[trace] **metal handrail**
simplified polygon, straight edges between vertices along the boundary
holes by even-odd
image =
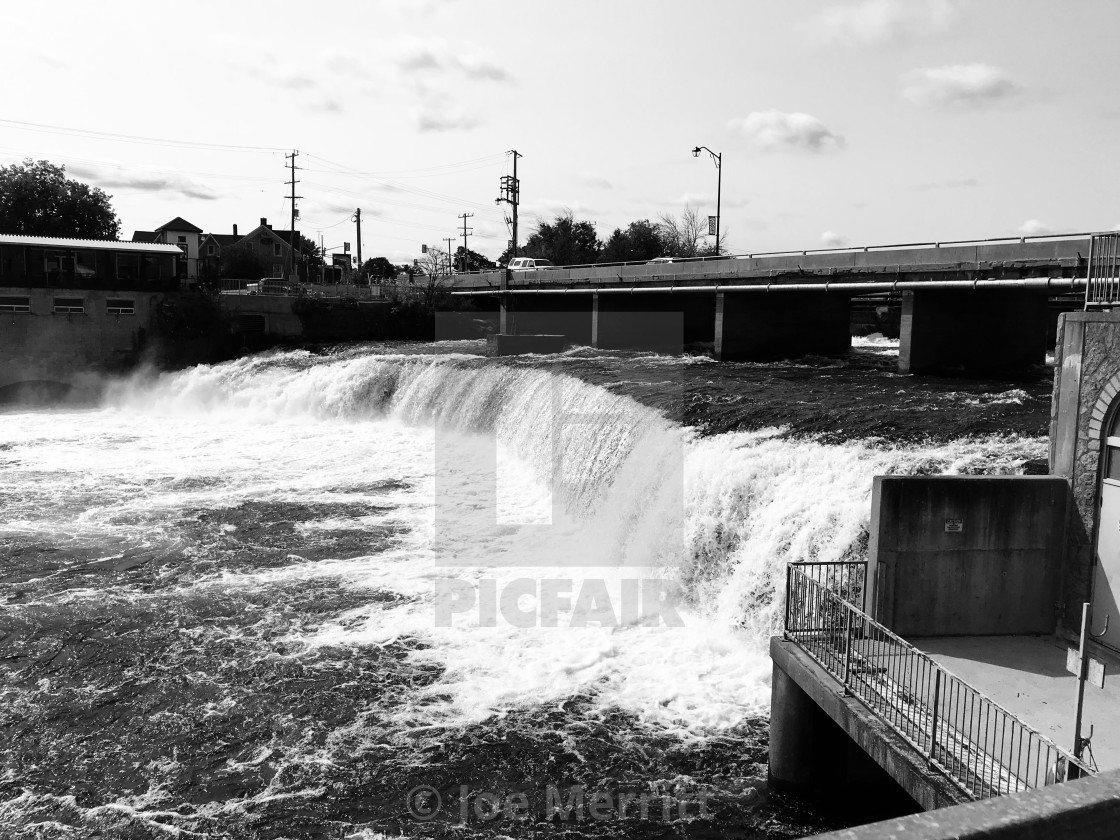
[[[749,252],[691,257],[672,257],[674,263],[707,262],[782,256],[803,256],[812,254],[866,252],[899,249],[935,249],[948,246],[993,244],[1000,243],[1024,243],[1038,240],[1061,241],[1076,239],[1089,239],[1102,233],[1089,231],[1077,233],[1023,235],[1015,236],[901,243],[809,249],[796,249],[761,252]],[[649,264],[648,260],[560,265],[552,268],[598,268],[643,265]],[[456,272],[456,276],[466,276],[503,271],[499,268]]]
[[[803,570],[801,563],[787,566],[785,637],[796,644],[842,684],[845,690],[925,756],[930,766],[937,769],[973,799],[985,799],[1064,781],[1093,773],[1089,767],[863,612],[856,604],[864,599],[865,585],[852,585],[853,576],[847,575],[847,589],[834,587],[834,581],[845,581],[845,571]],[[813,564],[843,566],[866,564]]]
[[[1110,232],[1095,235],[1091,238],[1089,257],[1087,262],[1085,307],[1098,306],[1110,306],[1120,301],[1120,233]]]

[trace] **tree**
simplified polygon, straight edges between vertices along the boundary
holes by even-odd
[[[692,206],[686,205],[679,218],[666,213],[660,213],[658,227],[665,250],[664,256],[683,257],[692,257],[715,255],[715,244],[707,241],[707,218],[703,216]],[[727,233],[724,229],[720,237],[720,252],[723,254]]]
[[[647,220],[632,221],[625,230],[616,228],[604,246],[599,258],[599,262],[611,262],[646,261],[667,254],[667,249],[663,241],[659,226]]]
[[[466,257],[465,270],[470,271],[474,271],[493,270],[497,268],[497,264],[484,256],[466,248]],[[453,258],[456,269],[464,270],[464,247],[460,245],[457,249]]]
[[[588,221],[576,221],[571,211],[567,210],[550,223],[538,221],[537,228],[525,243],[520,255],[548,259],[557,265],[594,264],[603,248],[592,223]]]
[[[386,257],[378,257],[367,259],[363,266],[363,272],[372,280],[379,280],[394,279],[398,273],[398,267],[393,265]]]
[[[30,235],[98,239],[118,239],[120,232],[120,222],[110,203],[111,198],[100,189],[65,177],[65,167],[56,166],[44,160],[37,162],[27,159],[22,163],[0,168],[0,232]]]

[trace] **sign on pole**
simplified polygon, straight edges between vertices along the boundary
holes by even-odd
[[[717,221],[718,217],[710,215],[708,217],[708,235],[716,235]]]
[[[344,242],[344,253],[349,253],[350,251],[350,243],[348,242]]]

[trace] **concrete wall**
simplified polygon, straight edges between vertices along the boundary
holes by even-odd
[[[838,682],[794,643],[775,636],[771,639],[770,654],[774,664],[770,727],[769,781],[777,790],[810,792],[831,787],[848,796],[854,804],[889,798],[895,800],[897,814],[918,806],[928,811],[968,801],[968,797],[945,776],[930,767],[928,759],[872,713],[860,700],[843,692]],[[869,760],[882,771],[878,782],[864,764]],[[893,790],[897,786],[909,799],[908,803],[898,803]],[[857,787],[861,780],[871,782],[861,789]],[[860,751],[852,754],[849,743]]]
[[[873,617],[902,636],[1017,634],[1045,634],[1055,631],[1057,597],[1064,544],[1069,489],[1065,480],[1048,476],[879,476],[874,479],[868,574],[873,589],[869,603]]]
[[[1048,347],[1047,340],[1049,319],[1046,294],[1035,291],[980,291],[933,290],[904,292],[900,335],[899,368],[905,374],[958,368],[970,372],[1021,368],[1044,363]]]
[[[1112,840],[1117,837],[1120,820],[1120,770],[1037,790],[960,805],[930,814],[920,814],[816,836],[816,840],[975,840],[1053,840],[1060,837],[1081,840]]]
[[[0,287],[0,296],[27,296],[31,303],[31,313],[0,312],[0,389],[22,382],[55,382],[78,386],[82,377],[95,372],[123,367],[135,358],[150,331],[153,310],[166,294],[135,291],[105,291]],[[81,298],[86,312],[79,314],[53,314],[54,298]],[[134,301],[135,315],[109,315],[106,302],[110,298]]]
[[[1114,399],[1120,391],[1120,314],[1105,312],[1071,312],[1060,315],[1056,353],[1056,370],[1050,433],[1050,473],[1069,480],[1073,501],[1068,525],[1069,545],[1063,576],[1063,626],[1071,631],[1079,628],[1082,603],[1091,599],[1100,457],[1108,423],[1114,415]]]
[[[841,294],[821,293],[745,294],[717,293],[714,349],[715,357],[721,361],[764,361],[815,354],[827,355],[844,353],[851,347],[850,298]]]
[[[285,337],[298,337],[304,334],[304,326],[301,320],[292,310],[292,305],[298,298],[292,296],[270,295],[220,295],[219,300],[221,308],[229,314],[235,323],[263,318],[263,331],[268,334]]]

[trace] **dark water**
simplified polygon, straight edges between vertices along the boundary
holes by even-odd
[[[533,701],[525,696],[484,715],[448,718],[449,703],[463,691],[456,657],[470,653],[405,621],[393,633],[360,632],[388,615],[404,617],[425,598],[421,575],[400,564],[424,518],[413,507],[424,475],[389,431],[328,418],[310,426],[268,426],[281,403],[270,404],[259,427],[211,415],[175,426],[176,403],[164,394],[161,416],[126,402],[99,409],[0,413],[0,464],[12,478],[0,484],[0,667],[4,675],[0,713],[0,837],[39,838],[600,837],[799,837],[847,824],[851,813],[792,801],[766,790],[766,711],[747,705],[737,720],[679,725],[617,697],[614,678],[599,677]],[[465,381],[495,366],[562,373],[629,397],[712,437],[780,426],[791,455],[812,445],[836,461],[821,466],[836,471],[867,450],[900,448],[904,469],[940,472],[971,437],[999,435],[1028,441],[1001,451],[999,468],[1017,470],[1037,451],[1049,417],[1049,370],[1010,381],[918,379],[896,375],[893,359],[872,348],[842,361],[815,359],[771,365],[682,364],[651,355],[581,351],[554,358],[460,359],[457,376]],[[308,360],[286,358],[238,375],[241,390],[282,369],[330,366],[386,351],[424,354],[430,347],[348,349]],[[736,541],[723,537],[696,554],[694,599],[724,583]],[[379,404],[397,385],[354,369],[316,389],[343,388],[346,406]],[[580,791],[605,798],[601,820],[548,813],[553,792],[565,801]],[[187,378],[160,387],[195,395],[198,382]],[[679,662],[665,659],[664,682],[681,681]],[[748,498],[766,491],[756,478],[734,491]],[[937,456],[912,456],[906,447],[929,444]],[[268,447],[269,460],[242,460],[255,447]],[[438,347],[438,353],[478,352],[477,345]],[[288,471],[268,472],[283,457],[299,464]],[[356,569],[384,581],[355,583]],[[174,441],[159,442],[160,416]],[[734,520],[712,526],[732,534]]]

